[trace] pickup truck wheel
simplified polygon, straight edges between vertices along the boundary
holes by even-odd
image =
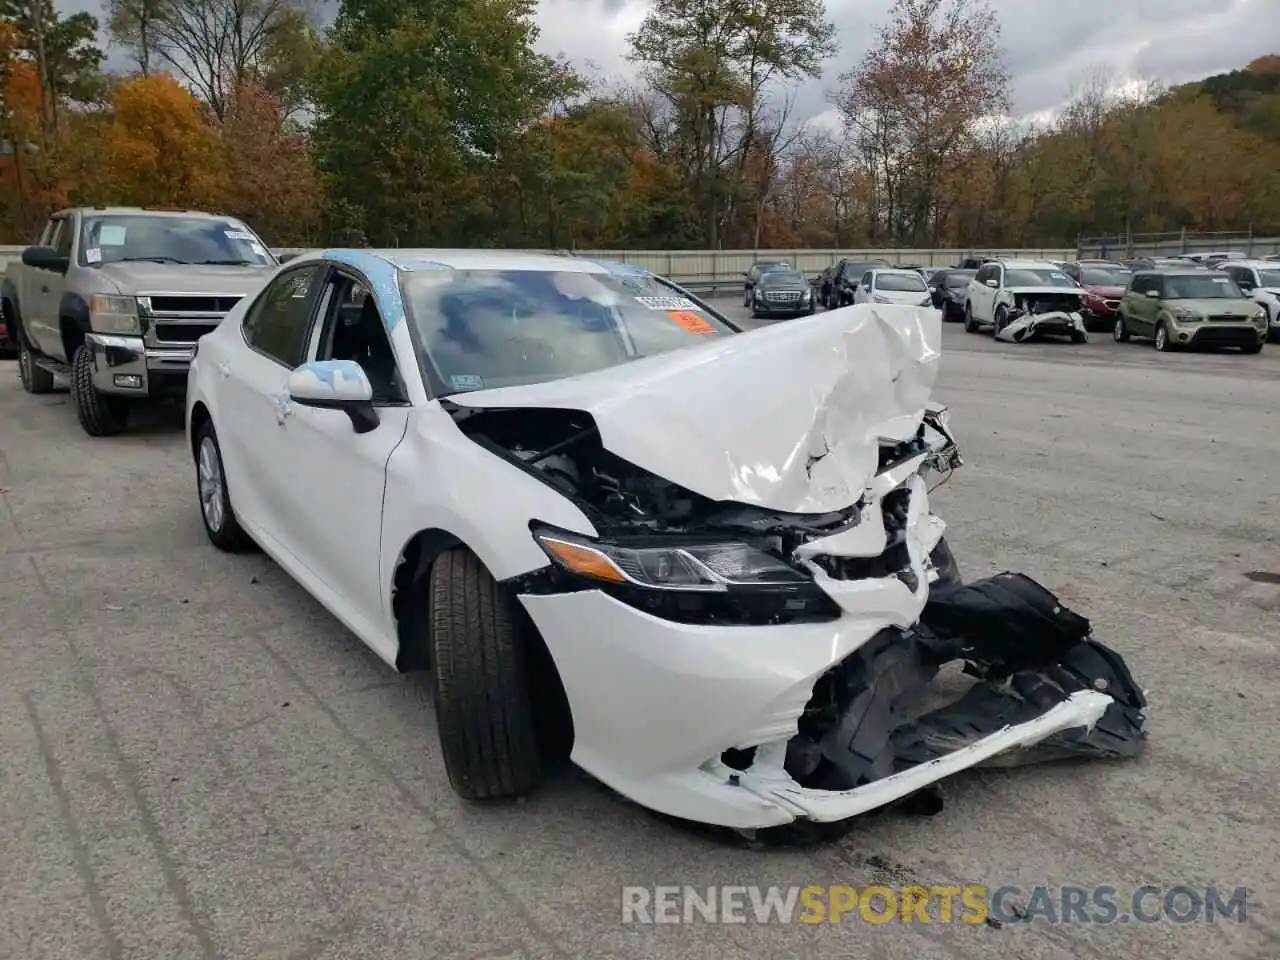
[[[196,448],[197,486],[202,518],[208,538],[215,547],[227,553],[247,552],[255,547],[252,540],[239,524],[232,507],[218,440],[212,422],[206,419],[197,431]]]
[[[528,659],[528,638],[524,636],[515,598],[495,581],[471,550],[457,547],[440,555],[432,565],[429,581],[430,639],[435,669],[435,708],[441,745],[448,776],[455,791],[467,800],[486,800],[515,797],[533,790],[543,779],[543,763],[532,705]]]
[[[128,426],[130,410],[127,398],[109,396],[99,393],[93,385],[94,366],[91,348],[82,344],[76,351],[73,362],[71,376],[71,396],[79,422],[86,433],[93,437],[113,436],[122,432]]]
[[[54,387],[54,374],[36,365],[33,354],[23,335],[20,331],[17,335],[19,342],[19,372],[22,385],[25,391],[32,394],[45,394],[51,392]]]

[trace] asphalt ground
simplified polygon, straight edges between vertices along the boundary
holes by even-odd
[[[264,556],[223,556],[205,542],[178,410],[158,411],[124,437],[94,441],[80,432],[64,392],[35,398],[21,392],[14,363],[0,365],[0,958],[548,958],[1043,958],[1260,960],[1280,956],[1278,806],[1280,791],[1280,487],[1280,344],[1260,354],[1156,354],[1149,344],[1001,344],[947,325],[938,398],[950,405],[967,464],[933,496],[966,577],[1025,570],[1093,621],[1097,635],[1121,651],[1150,696],[1148,752],[1132,763],[1076,763],[966,773],[945,783],[943,809],[931,817],[894,812],[867,818],[840,842],[799,850],[752,850],[681,830],[568,770],[525,803],[465,806],[448,787],[423,679],[395,675]],[[1013,889],[986,923],[945,922],[935,899],[928,922],[879,919],[879,894],[831,923],[757,922],[748,892],[745,922],[624,923],[623,887],[798,886],[969,886]],[[1186,895],[1161,918],[1162,897],[1175,887],[1248,891],[1245,916],[1191,919]],[[1062,888],[1111,887],[1124,923],[1093,906],[1062,920]],[[1147,883],[1160,890],[1143,901],[1146,921],[1129,913],[1132,893]]]

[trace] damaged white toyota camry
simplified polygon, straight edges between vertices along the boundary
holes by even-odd
[[[225,551],[258,545],[396,670],[433,669],[439,732],[451,784],[470,800],[519,795],[535,787],[556,750],[626,797],[666,815],[743,830],[839,820],[892,803],[965,768],[1070,755],[1132,756],[1142,748],[1145,699],[1119,656],[1090,637],[1090,624],[1030,579],[1011,573],[962,586],[926,485],[961,462],[943,409],[929,401],[940,358],[939,312],[914,306],[856,305],[745,334],[683,290],[635,268],[574,258],[486,251],[329,251],[294,258],[200,343],[187,388],[187,428],[207,536]],[[958,701],[930,706],[931,682],[953,661],[977,679]]]

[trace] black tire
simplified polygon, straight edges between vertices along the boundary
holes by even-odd
[[[197,469],[197,491],[200,499],[201,515],[208,538],[217,549],[230,553],[241,553],[256,549],[256,544],[239,524],[232,506],[220,447],[212,421],[206,419],[196,431],[194,457]],[[210,491],[218,500],[220,511],[211,519],[211,511],[206,505],[205,473],[200,460],[205,453],[210,455],[219,480],[216,490]]]
[[[130,416],[130,405],[126,398],[109,396],[99,393],[93,385],[94,364],[91,348],[83,343],[75,353],[71,375],[71,396],[78,420],[86,433],[92,437],[115,436],[127,428]]]
[[[1159,352],[1169,352],[1172,346],[1169,342],[1168,337],[1169,335],[1167,326],[1163,320],[1157,323],[1154,333],[1154,343],[1155,349]]]
[[[977,333],[979,330],[979,326],[973,316],[972,312],[971,303],[966,302],[964,310],[964,328],[967,333]]]
[[[1001,305],[996,308],[993,317],[992,332],[993,338],[997,336],[1009,322],[1008,317],[1009,312],[1007,306]]]
[[[1072,330],[1070,334],[1070,338],[1073,343],[1079,344],[1088,343],[1088,337],[1087,333],[1079,330]]]
[[[1123,313],[1118,313],[1113,327],[1113,338],[1115,342],[1122,343],[1128,343],[1131,339],[1131,334],[1127,327],[1127,323]]]
[[[430,576],[430,638],[434,665],[435,705],[440,741],[449,779],[455,791],[467,800],[489,800],[514,797],[533,791],[543,779],[543,760],[532,706],[527,643],[515,598],[495,581],[471,550],[457,547],[440,555],[432,565]]]
[[[19,373],[21,382],[25,391],[32,394],[46,394],[54,390],[54,374],[36,365],[34,356],[23,334],[19,331],[18,335],[19,363]]]

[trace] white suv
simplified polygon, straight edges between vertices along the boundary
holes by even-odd
[[[1058,266],[1046,260],[993,260],[983,265],[969,283],[965,307],[965,330],[974,334],[983,326],[991,326],[996,336],[1020,312],[1061,311],[1067,313],[1078,313],[1083,307],[1085,290]]]
[[[1215,268],[1229,274],[1245,294],[1264,309],[1268,321],[1269,341],[1280,341],[1280,263],[1274,260],[1241,260],[1221,263]]]

